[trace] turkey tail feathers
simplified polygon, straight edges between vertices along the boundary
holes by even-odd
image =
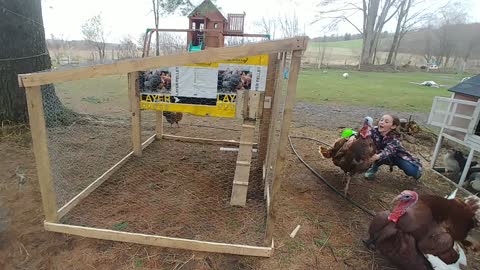
[[[324,158],[330,158],[332,157],[332,153],[331,149],[326,148],[322,146],[319,147],[319,152],[322,156]]]
[[[471,195],[473,196],[470,196],[465,199],[465,203],[470,207],[475,214],[475,218],[477,226],[480,226],[480,198],[477,197],[477,196]]]

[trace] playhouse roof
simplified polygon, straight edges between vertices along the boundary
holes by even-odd
[[[449,91],[462,94],[480,98],[480,75],[476,75],[450,88]]]
[[[188,16],[189,17],[198,17],[196,16],[203,17],[208,17],[208,15],[214,13],[218,13],[222,16],[224,20],[227,20],[219,10],[216,6],[217,5],[213,4],[210,0],[204,0],[201,4],[194,9]]]

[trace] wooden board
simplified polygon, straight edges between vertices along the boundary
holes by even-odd
[[[181,66],[189,64],[214,62],[255,55],[267,54],[293,50],[306,49],[308,37],[295,37],[295,38],[251,44],[235,47],[210,48],[210,49],[197,52],[185,53],[180,54],[145,58],[121,61],[115,63],[76,68],[46,72],[23,74],[18,75],[20,87],[36,86],[41,85],[76,80],[101,77],[118,74],[126,74],[131,72],[147,70],[149,69],[176,66]]]
[[[243,245],[230,244],[211,242],[194,240],[177,238],[159,236],[110,230],[60,224],[45,222],[44,225],[45,230],[54,232],[63,233],[85,237],[108,240],[117,241],[170,248],[174,248],[198,251],[222,253],[251,256],[269,257],[273,254],[273,240],[271,247],[262,247]]]
[[[274,162],[273,157],[276,155],[278,146],[274,144],[277,123],[280,117],[280,109],[282,98],[283,84],[283,71],[285,67],[286,61],[286,53],[282,53],[280,56],[280,59],[278,63],[277,74],[277,79],[275,83],[275,90],[274,98],[271,111],[272,115],[270,123],[268,138],[267,147],[267,152],[265,162],[265,181],[264,179],[265,192],[270,186],[272,182],[274,169]],[[266,193],[263,194],[266,196]]]
[[[223,145],[227,145],[236,146],[240,145],[240,141],[232,140],[223,140],[213,139],[203,138],[191,137],[172,135],[168,134],[164,134],[161,138],[180,141],[191,142],[206,143]],[[257,145],[256,143],[252,143],[253,146]]]
[[[267,73],[266,89],[264,95],[264,103],[262,115],[260,123],[259,134],[259,155],[258,159],[261,165],[265,163],[266,156],[269,136],[270,124],[272,116],[272,106],[273,97],[275,93],[275,84],[277,77],[277,66],[279,62],[278,55],[276,54],[269,54],[269,63]]]
[[[139,80],[139,72],[132,72],[128,74],[128,83],[130,106],[131,110],[132,130],[132,136],[131,136],[133,148],[134,155],[138,156],[142,156],[141,137],[141,116],[140,103]]]
[[[33,150],[35,158],[37,172],[41,194],[44,214],[47,221],[54,222],[58,221],[57,210],[57,201],[54,187],[48,150],[46,124],[44,114],[43,100],[40,86],[26,88],[26,95],[29,119],[31,133],[33,145]]]
[[[163,111],[156,111],[156,139],[159,140],[162,138],[163,134]]]
[[[281,188],[282,178],[284,174],[286,155],[287,150],[288,138],[295,100],[297,83],[300,69],[302,52],[297,50],[292,52],[289,76],[287,87],[287,92],[282,123],[279,140],[278,151],[275,162],[275,169],[270,198],[271,199],[269,214],[267,218],[267,240],[272,239],[273,233],[273,225],[276,219],[276,204],[279,202],[277,197]]]

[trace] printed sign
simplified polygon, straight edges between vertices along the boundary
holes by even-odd
[[[185,66],[171,67],[167,69],[153,70],[144,73],[140,84],[141,96],[140,109],[145,110],[159,110],[188,113],[201,116],[230,117],[235,117],[236,95],[237,90],[265,91],[268,61],[268,55],[255,56],[228,60],[219,62],[194,64]]]

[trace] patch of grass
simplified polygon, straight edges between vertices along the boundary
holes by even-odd
[[[239,229],[240,227],[241,229],[242,224],[236,220],[232,219],[230,219],[226,221],[226,225],[228,229],[235,230]]]
[[[112,110],[118,111],[121,110],[128,111],[128,84],[126,75],[115,75],[98,78],[87,79],[55,84],[57,97],[58,96],[63,104],[78,112],[86,112],[88,113],[97,112],[101,114],[107,113]]]
[[[135,268],[142,268],[144,267],[144,263],[143,259],[139,258],[135,258],[134,262],[135,266]]]
[[[460,82],[461,78],[466,75],[458,75],[420,72],[398,73],[376,72],[368,72],[337,70],[328,70],[326,74],[320,70],[303,70],[300,75],[297,87],[297,100],[305,102],[320,104],[327,102],[331,102],[340,104],[377,107],[382,107],[389,110],[408,111],[429,112],[434,96],[449,96],[450,92],[445,88],[434,88],[416,85],[409,82],[420,82],[432,80],[439,84],[444,85],[452,86]],[[341,75],[347,71],[349,74],[349,79],[344,79]]]
[[[329,245],[329,243],[328,243],[330,239],[330,234],[328,235],[324,232],[323,231],[320,238],[314,238],[313,241],[316,246],[320,248],[324,247]]]
[[[126,221],[124,221],[113,225],[112,228],[114,230],[120,231],[124,231],[128,227],[129,223]]]

